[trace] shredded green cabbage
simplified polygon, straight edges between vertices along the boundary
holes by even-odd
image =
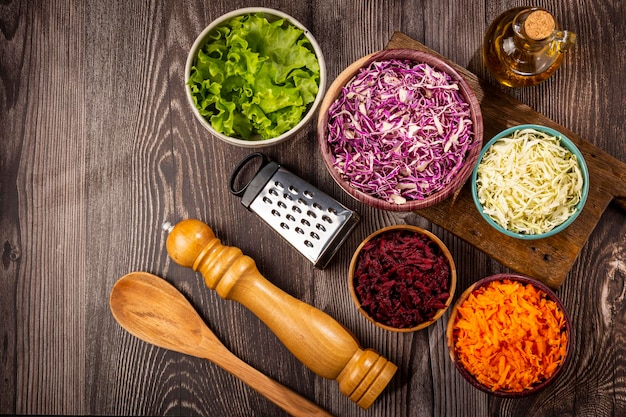
[[[199,52],[188,82],[194,101],[201,115],[207,119],[215,130],[226,135],[248,139],[257,133],[263,139],[274,138],[296,126],[315,99],[318,92],[320,80],[320,66],[312,46],[303,31],[282,19],[269,22],[262,13],[237,16],[215,29],[210,35],[212,39],[203,46]]]
[[[486,151],[477,168],[477,180],[476,184],[478,200],[482,204],[484,213],[490,216],[497,224],[510,231],[523,234],[534,235],[548,232],[564,222],[577,210],[576,206],[582,198],[583,179],[580,167],[576,156],[560,144],[560,138],[533,129],[529,128],[515,131],[512,136],[499,139]]]

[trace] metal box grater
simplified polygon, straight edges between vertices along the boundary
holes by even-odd
[[[230,192],[235,195],[241,197],[241,202],[246,208],[255,213],[317,267],[323,269],[352,231],[360,219],[357,213],[347,208],[325,193],[282,167],[277,163],[269,160],[262,153],[252,153],[244,158],[233,171],[229,183]],[[235,181],[245,167],[256,159],[261,159],[261,165],[248,183],[240,189],[235,189]]]

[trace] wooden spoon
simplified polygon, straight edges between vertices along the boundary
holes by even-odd
[[[124,329],[140,339],[157,346],[189,355],[209,360],[232,374],[256,390],[292,416],[332,416],[327,412],[303,397],[265,375],[241,360],[226,348],[208,327],[190,303],[177,289],[160,277],[144,272],[132,272],[119,279],[113,288],[110,297],[110,306],[114,317]]]

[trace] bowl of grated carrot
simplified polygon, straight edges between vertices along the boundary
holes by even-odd
[[[521,397],[536,393],[552,383],[563,370],[572,347],[572,332],[569,317],[563,305],[552,290],[537,280],[521,275],[509,273],[494,275],[483,279],[470,286],[459,298],[451,310],[446,335],[450,356],[457,369],[465,379],[478,389],[502,397]]]

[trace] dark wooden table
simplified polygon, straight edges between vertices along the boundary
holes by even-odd
[[[459,273],[458,294],[479,278],[508,270],[492,258],[414,213],[391,213],[368,208],[352,200],[334,183],[320,159],[313,123],[296,140],[267,149],[267,154],[362,215],[362,221],[325,271],[316,269],[227,192],[227,179],[235,163],[251,151],[214,140],[194,119],[184,96],[183,71],[188,49],[197,35],[213,18],[249,3],[241,0],[156,1],[5,1],[0,3],[0,302],[0,414],[275,416],[284,412],[212,363],[151,346],[125,332],[112,317],[107,300],[113,285],[124,274],[137,270],[155,273],[181,289],[228,348],[250,364],[338,416],[626,416],[626,225],[624,212],[611,204],[557,292],[570,312],[576,341],[570,363],[555,384],[538,395],[519,400],[499,399],[474,389],[456,372],[446,350],[444,335],[448,314],[428,329],[408,334],[389,333],[373,327],[356,310],[349,296],[346,275],[351,254],[363,237],[385,225],[411,223],[432,230],[451,248]],[[338,391],[336,382],[323,379],[301,364],[253,314],[237,303],[226,301],[205,287],[198,274],[172,263],[166,252],[161,223],[195,217],[208,223],[225,244],[236,246],[255,259],[262,274],[287,293],[328,313],[352,331],[363,347],[372,347],[397,364],[400,370],[372,408],[363,411]],[[276,0],[256,2],[291,14],[311,30],[324,50],[330,81],[352,61],[385,47],[395,31],[401,31],[493,84],[478,51],[488,24],[504,10],[527,3],[513,0],[313,1]],[[540,1],[567,28],[578,34],[578,41],[555,76],[540,86],[506,92],[622,161],[626,161],[626,54],[626,10],[623,0]]]

